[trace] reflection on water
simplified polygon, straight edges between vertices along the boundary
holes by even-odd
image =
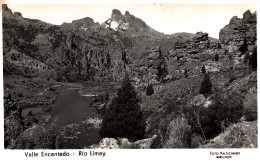
[[[98,133],[99,128],[96,123],[90,122],[85,120],[96,118],[97,114],[96,111],[90,106],[90,102],[89,98],[85,96],[81,96],[75,92],[67,92],[58,99],[53,106],[52,111],[52,117],[46,126],[46,128],[59,133],[63,142],[63,148],[83,148],[89,146],[93,144],[97,144],[101,139]]]

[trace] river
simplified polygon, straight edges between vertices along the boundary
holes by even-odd
[[[55,132],[60,135],[63,147],[67,149],[80,149],[94,144],[98,144],[101,138],[98,134],[99,129],[98,125],[102,121],[96,116],[98,116],[94,108],[90,106],[90,101],[89,97],[85,96],[81,96],[76,92],[69,91],[63,94],[54,104],[52,108],[50,121],[47,123],[45,127]]]

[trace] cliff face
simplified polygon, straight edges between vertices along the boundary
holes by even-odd
[[[236,57],[238,56],[239,57],[245,54],[246,50],[249,53],[253,53],[254,49],[257,45],[256,28],[256,21],[257,23],[256,17],[256,13],[251,13],[249,9],[243,14],[243,18],[239,18],[235,16],[230,20],[230,23],[220,30],[219,37],[220,40],[222,44],[226,45],[226,48],[229,53]]]

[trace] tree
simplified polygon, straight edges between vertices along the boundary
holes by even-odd
[[[214,57],[214,59],[216,62],[219,61],[219,55],[216,53]]]
[[[242,44],[240,48],[239,49],[240,53],[241,51],[241,55],[242,55],[248,50],[247,47],[248,46],[246,37],[245,36],[243,46]]]
[[[206,93],[210,93],[211,92],[212,84],[210,80],[210,78],[208,74],[205,74],[204,77],[203,82],[202,80],[201,86],[199,92],[201,94],[205,95]]]
[[[128,77],[127,75],[123,80],[122,83],[122,87],[118,90],[117,95],[112,101],[110,105],[108,110],[106,111],[102,122],[101,127],[99,132],[102,137],[110,137],[114,138],[123,137],[127,138],[132,141],[138,140],[144,138],[145,130],[145,123],[142,117],[142,113],[140,109],[139,102],[141,101],[137,98],[137,94]]]
[[[109,93],[107,91],[104,96],[106,102],[107,101],[109,100]]]
[[[185,67],[184,73],[184,77],[187,78],[188,76],[188,71]]]
[[[201,71],[204,75],[206,72],[206,70],[204,64],[201,69]]]
[[[255,72],[257,69],[257,50],[258,49],[254,48],[254,52],[253,53],[249,58],[249,63],[252,67]]]
[[[146,95],[150,96],[151,95],[154,93],[153,86],[150,84],[149,84],[146,89]]]

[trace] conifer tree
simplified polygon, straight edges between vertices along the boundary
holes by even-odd
[[[146,89],[146,95],[150,96],[151,95],[154,93],[153,86],[150,84],[149,84]]]
[[[202,80],[201,86],[199,92],[201,94],[205,95],[206,93],[210,93],[211,92],[212,84],[210,80],[210,78],[208,74],[205,74],[204,77],[203,82]]]
[[[219,61],[219,55],[217,54],[216,53],[214,59],[216,62]]]
[[[144,138],[145,130],[145,123],[142,117],[142,114],[139,103],[141,101],[137,98],[137,94],[128,77],[129,76],[127,76],[123,79],[121,88],[118,90],[117,95],[112,101],[110,105],[108,110],[106,111],[102,122],[101,127],[99,132],[102,137],[110,137],[114,138],[123,137],[127,138],[131,141],[139,140]]]
[[[254,48],[254,52],[253,53],[249,58],[249,63],[252,67],[255,72],[257,69],[257,50],[258,49]]]
[[[188,76],[188,71],[185,67],[184,73],[184,77],[187,78]]]
[[[206,70],[204,64],[201,69],[201,71],[204,75],[206,72]]]

